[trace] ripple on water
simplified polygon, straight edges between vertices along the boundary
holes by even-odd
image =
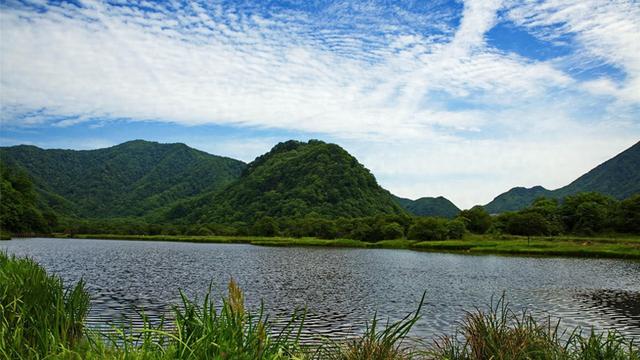
[[[103,329],[114,323],[140,325],[140,310],[155,323],[164,315],[170,319],[172,306],[180,303],[179,288],[188,296],[201,299],[211,284],[213,298],[223,296],[229,278],[233,277],[243,288],[248,308],[259,309],[262,300],[276,331],[287,325],[296,309],[307,309],[303,338],[344,337],[362,331],[375,312],[381,321],[397,321],[416,309],[421,296],[426,290],[426,301],[420,319],[410,335],[425,339],[452,332],[465,314],[476,306],[484,307],[504,292],[514,309],[528,308],[537,316],[561,320],[564,327],[581,326],[587,329],[616,329],[640,341],[640,262],[601,259],[531,258],[442,254],[395,250],[304,248],[276,248],[241,245],[63,239],[17,239],[0,243],[0,250],[32,257],[50,271],[58,274],[68,283],[84,278],[92,297],[92,307],[87,321],[90,326]]]

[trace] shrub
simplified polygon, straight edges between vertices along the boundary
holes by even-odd
[[[404,230],[402,226],[400,224],[396,223],[385,224],[381,229],[381,235],[382,239],[388,240],[392,240],[397,239],[404,237]]]
[[[486,233],[491,226],[492,222],[492,218],[491,217],[482,206],[475,206],[470,209],[461,211],[458,217],[459,218],[464,221],[466,226],[468,230],[474,233],[482,234]]]
[[[462,239],[466,230],[466,229],[465,225],[463,221],[459,219],[455,219],[448,222],[447,227],[448,228],[447,237],[450,239]]]
[[[448,225],[449,221],[445,219],[428,217],[417,219],[409,229],[408,238],[412,240],[419,240],[423,241],[432,240],[447,240],[449,230]]]

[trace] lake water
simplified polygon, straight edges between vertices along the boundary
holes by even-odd
[[[517,310],[526,307],[539,316],[561,318],[564,325],[600,329],[616,329],[640,341],[640,261],[598,259],[477,256],[397,250],[369,249],[295,248],[262,247],[249,245],[33,238],[0,242],[0,249],[12,254],[29,256],[70,283],[83,277],[93,298],[88,324],[97,327],[124,319],[137,319],[137,310],[142,309],[153,319],[170,312],[171,305],[179,302],[179,288],[189,295],[203,295],[212,283],[214,295],[224,294],[229,279],[233,277],[243,289],[249,306],[256,309],[262,301],[276,324],[286,322],[295,308],[307,307],[307,338],[321,336],[341,336],[361,331],[375,312],[383,319],[396,320],[415,310],[423,292],[427,294],[421,320],[415,325],[412,335],[426,339],[452,332],[467,310],[486,305],[505,291],[508,300]]]

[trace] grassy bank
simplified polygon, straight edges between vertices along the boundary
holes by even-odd
[[[201,243],[240,243],[265,246],[314,246],[337,247],[405,249],[439,252],[448,252],[472,254],[492,254],[538,256],[560,256],[640,259],[640,237],[636,236],[612,237],[532,237],[506,236],[478,235],[467,234],[462,240],[428,241],[421,242],[403,239],[374,242],[366,242],[348,239],[335,239],[329,240],[314,238],[266,237],[246,236],[215,236],[123,235],[96,234],[98,235],[75,235],[74,238],[97,239],[105,239],[188,242]],[[67,235],[57,235],[62,238]]]
[[[549,321],[539,321],[527,313],[517,313],[510,310],[502,297],[495,306],[467,313],[456,334],[443,336],[434,342],[421,342],[407,336],[415,323],[419,321],[424,298],[420,301],[416,311],[395,323],[380,322],[375,316],[362,334],[340,341],[326,340],[318,345],[303,345],[299,338],[305,326],[305,312],[294,313],[284,330],[274,333],[262,309],[253,312],[245,308],[243,293],[234,281],[230,281],[227,296],[222,299],[220,306],[207,294],[201,302],[197,303],[183,295],[181,304],[174,307],[172,327],[163,322],[153,324],[143,317],[142,329],[115,328],[106,335],[84,328],[89,296],[82,281],[66,291],[59,277],[47,275],[41,267],[31,260],[12,257],[0,252],[0,358],[19,359],[281,359],[401,360],[406,359],[461,360],[507,359],[549,359],[568,360],[591,359],[640,360],[639,347],[615,331],[601,334],[576,331],[569,334],[559,334],[556,324]]]

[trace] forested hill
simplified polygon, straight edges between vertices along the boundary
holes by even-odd
[[[257,158],[246,167],[240,179],[229,186],[223,192],[207,194],[196,200],[185,202],[173,208],[168,215],[169,220],[181,219],[188,222],[203,222],[230,223],[239,221],[250,223],[264,216],[270,216],[275,218],[308,216],[332,218],[368,216],[382,214],[404,214],[404,210],[396,203],[389,192],[380,187],[371,173],[352,156],[338,145],[325,143],[317,140],[307,142],[289,141],[277,144],[271,151]]]
[[[0,148],[0,156],[4,162],[27,172],[32,179],[41,198],[59,214],[87,218],[141,216],[189,196],[217,190],[238,178],[245,166],[243,162],[198,151],[183,144],[164,144],[139,140],[135,140],[109,148],[83,151],[67,150],[46,150],[33,146],[24,145]]]
[[[406,210],[410,213],[417,216],[429,216],[449,218],[454,218],[460,213],[460,209],[454,204],[446,198],[441,196],[437,197],[425,197],[414,200],[398,197],[394,197],[397,202]]]
[[[540,186],[529,188],[514,188],[500,195],[484,207],[490,213],[498,213],[523,209],[528,206],[537,198],[542,196],[547,197],[560,198],[581,192],[598,192],[619,199],[624,199],[640,192],[640,141],[634,145],[580,177],[568,185],[555,190],[548,190]]]
[[[541,186],[535,186],[531,188],[519,187],[513,188],[506,192],[499,195],[488,204],[484,206],[485,210],[491,214],[495,214],[510,211],[516,211],[524,208],[532,204],[539,197],[551,197],[553,192]]]

